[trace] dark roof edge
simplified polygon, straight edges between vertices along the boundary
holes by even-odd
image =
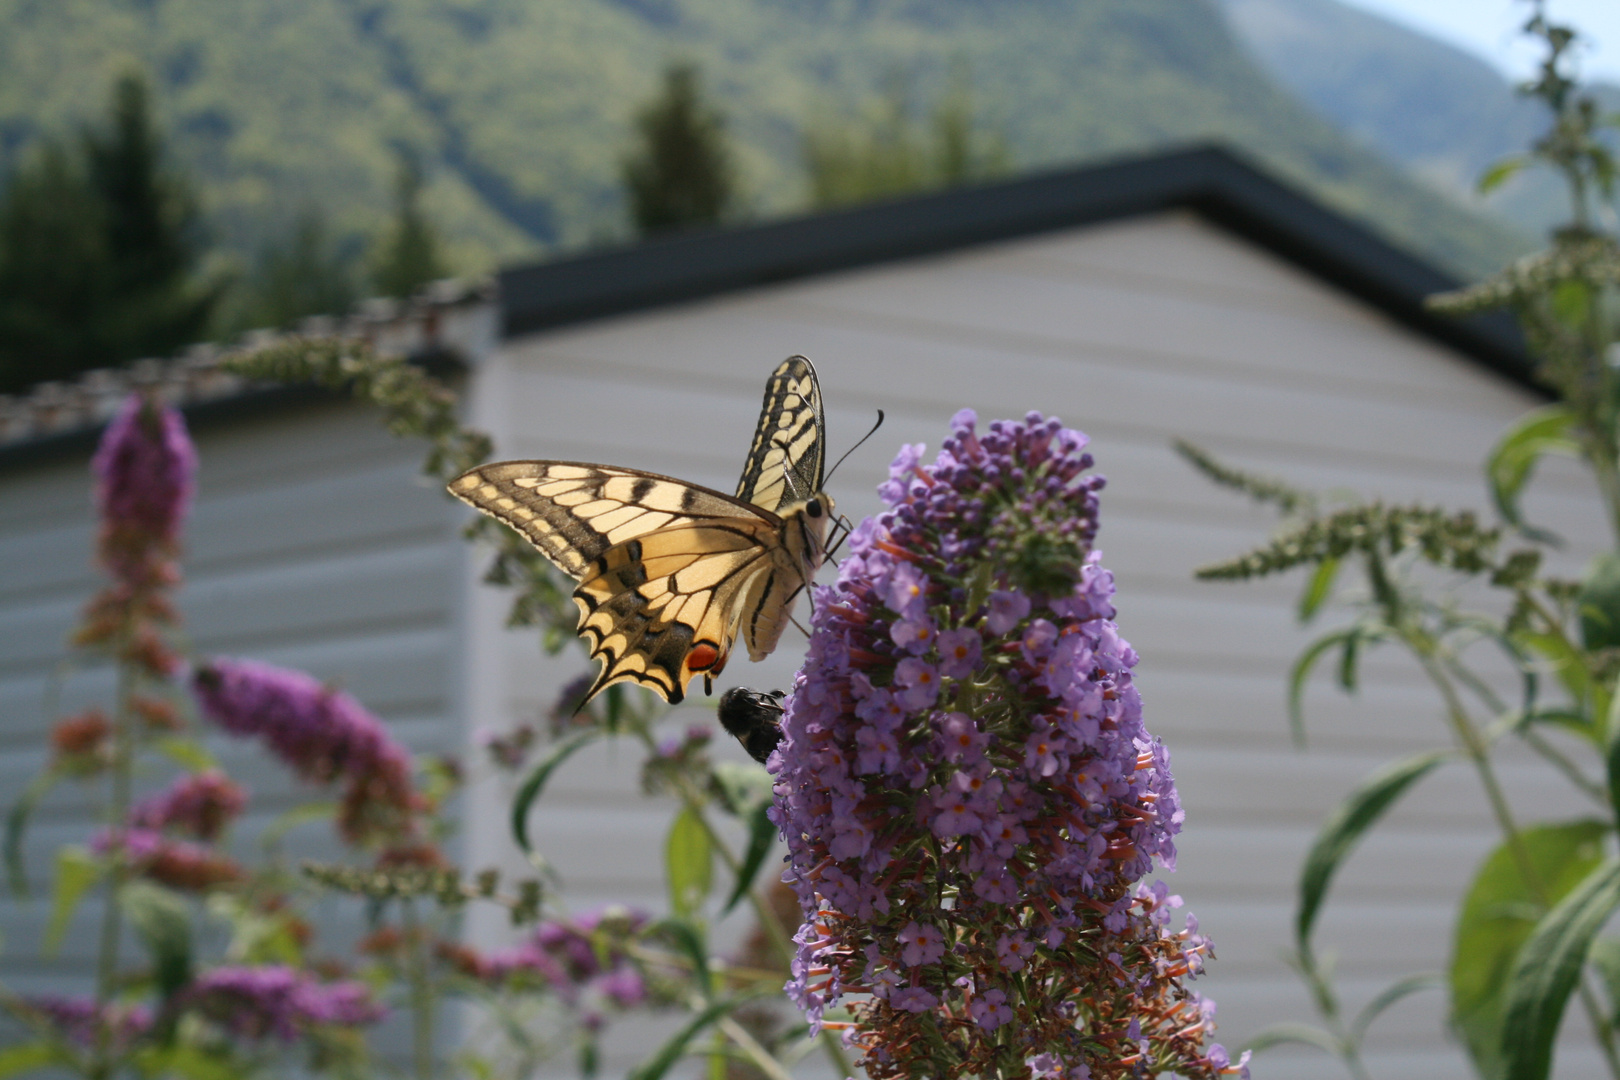
[[[1515,320],[1502,313],[1457,320],[1425,309],[1425,296],[1457,287],[1460,282],[1278,180],[1224,146],[1205,146],[734,229],[693,233],[501,272],[499,290],[503,336],[507,337],[788,280],[954,250],[974,245],[1179,208],[1194,211],[1389,314],[1412,329],[1451,346],[1506,377],[1539,393]]]

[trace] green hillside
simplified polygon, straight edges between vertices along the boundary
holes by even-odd
[[[1508,79],[1484,61],[1455,47],[1336,0],[1221,0],[1237,38],[1276,80],[1345,132],[1399,162],[1441,190],[1466,203],[1496,212],[1536,234],[1565,220],[1569,212],[1568,196],[1560,179],[1543,170],[1523,174],[1487,199],[1476,195],[1476,180],[1492,163],[1519,152],[1548,125],[1545,107],[1518,96]],[[1598,85],[1590,89],[1606,109],[1620,110],[1620,86]]]
[[[696,60],[729,121],[752,216],[796,210],[807,198],[799,135],[809,120],[855,114],[901,72],[924,101],[945,87],[952,64],[967,63],[980,116],[1004,136],[1019,169],[1071,163],[1209,139],[1228,140],[1399,242],[1468,273],[1489,269],[1524,243],[1504,227],[1466,212],[1353,142],[1276,86],[1233,41],[1213,0],[297,0],[0,0],[0,169],[15,161],[38,136],[100,113],[111,80],[135,64],[150,71],[176,158],[196,177],[219,242],[244,253],[318,204],[341,235],[373,236],[388,214],[397,148],[411,149],[428,168],[427,207],[444,229],[456,265],[466,272],[625,234],[618,172],[636,107],[655,92],[665,64]]]

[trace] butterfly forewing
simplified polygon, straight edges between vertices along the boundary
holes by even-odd
[[[816,374],[808,358],[794,355],[778,366],[767,382],[762,411],[737,490],[737,497],[773,511],[781,511],[786,505],[804,501],[821,492],[824,463],[822,404]]]

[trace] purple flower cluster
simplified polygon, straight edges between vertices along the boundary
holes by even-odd
[[[236,1038],[262,1039],[273,1036],[289,1043],[311,1027],[368,1025],[381,1019],[385,1011],[372,1000],[365,985],[351,981],[320,983],[309,975],[283,965],[229,966],[216,968],[200,976],[185,993],[186,1007],[216,1022]]]
[[[210,769],[180,778],[166,790],[142,801],[131,812],[130,825],[147,830],[173,830],[203,841],[212,841],[218,838],[224,828],[245,809],[247,796],[243,789],[218,770]]]
[[[207,846],[173,839],[153,829],[136,827],[121,830],[103,829],[92,837],[91,846],[98,854],[119,856],[137,874],[181,891],[201,892],[238,882],[245,876],[240,864]]]
[[[922,464],[922,446],[903,448],[880,492],[890,509],[855,529],[835,587],[818,589],[809,654],[789,701],[776,758],[776,818],[791,851],[787,873],[805,914],[789,991],[816,1026],[827,1009],[844,1001],[855,1020],[849,1035],[871,1077],[995,1075],[1097,1080],[1163,1071],[1204,1078],[1230,1068],[1217,1048],[1204,1049],[1214,1008],[1183,987],[1209,948],[1195,926],[1172,933],[1167,914],[1180,900],[1138,883],[1158,859],[1172,869],[1181,812],[1164,746],[1146,731],[1131,671],[1137,657],[1113,624],[1113,580],[1090,547],[1097,528],[1099,477],[1090,476],[1086,437],[1038,414],[977,433],[974,414],[963,411],[933,466]]]
[[[150,1030],[153,1020],[150,1010],[143,1006],[114,1004],[98,1005],[93,999],[50,995],[41,995],[25,998],[24,1004],[46,1022],[63,1041],[93,1048],[105,1035],[115,1053],[121,1053]]]
[[[476,975],[492,983],[528,980],[543,981],[572,1006],[583,1007],[587,1027],[601,1027],[602,1009],[631,1009],[646,1000],[646,982],[624,946],[646,925],[646,915],[621,908],[606,908],[602,911],[570,920],[545,920],[523,944],[485,956]]]
[[[204,714],[233,735],[262,737],[270,749],[304,779],[322,783],[344,780],[345,787],[338,818],[339,829],[350,842],[397,842],[410,839],[415,829],[414,814],[424,805],[412,786],[410,754],[388,734],[382,722],[348,694],[326,687],[307,674],[248,660],[215,659],[198,668],[192,683]]]
[[[118,579],[137,584],[148,582],[164,556],[174,553],[194,491],[197,457],[180,413],[173,408],[160,406],[139,394],[130,394],[105,431],[92,461],[96,504],[102,524],[101,551],[104,562]]]

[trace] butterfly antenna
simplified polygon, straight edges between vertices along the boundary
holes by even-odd
[[[827,473],[823,480],[823,484],[829,481],[839,466],[880,428],[885,419],[885,412],[880,408],[877,412],[877,420],[867,434],[846,452]]]

